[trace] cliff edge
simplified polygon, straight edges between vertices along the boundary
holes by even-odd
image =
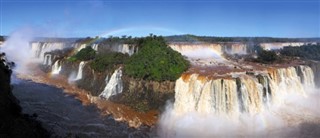
[[[4,56],[3,52],[1,55],[0,70],[0,137],[31,137],[35,138],[42,137],[48,137],[50,136],[47,130],[44,129],[39,122],[35,120],[35,115],[31,116],[24,114],[22,114],[21,110],[23,109],[20,107],[19,102],[14,96],[12,93],[12,87],[10,84],[10,80],[12,72],[10,68],[10,66],[6,61],[4,57]]]

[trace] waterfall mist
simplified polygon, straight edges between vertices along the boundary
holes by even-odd
[[[301,131],[311,131],[310,135],[316,135],[310,130],[306,130],[305,125],[316,125],[319,131],[319,120],[320,112],[318,108],[320,104],[318,100],[320,98],[319,89],[314,89],[313,91],[309,91],[307,97],[296,94],[284,97],[284,102],[280,105],[274,105],[270,107],[270,109],[254,115],[243,113],[238,116],[233,116],[210,114],[203,114],[196,112],[192,112],[181,114],[175,111],[172,103],[168,104],[166,110],[161,116],[159,122],[158,134],[162,137],[233,137],[237,137],[241,136],[250,137],[292,137],[290,136],[301,137]],[[317,119],[315,122],[312,120]]]
[[[217,60],[221,60],[224,59],[221,54],[221,53],[212,49],[208,48],[202,48],[200,49],[195,49],[191,51],[184,51],[183,50],[182,55],[192,58],[201,58],[199,59],[212,58]]]
[[[30,28],[23,28],[23,29],[13,32],[6,41],[5,41],[0,50],[3,52],[5,52],[8,59],[16,63],[16,66],[15,71],[17,71],[19,73],[28,73],[28,71],[27,67],[28,63],[33,62],[33,54],[31,54],[31,48],[29,44],[29,42],[33,40],[35,32]]]
[[[72,84],[76,81],[77,73],[76,71],[72,71],[68,78],[68,83],[71,84]]]

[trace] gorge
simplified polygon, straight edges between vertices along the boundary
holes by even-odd
[[[92,104],[97,107],[99,111],[94,111],[95,116],[105,113],[115,120],[123,122],[129,126],[123,127],[126,134],[118,133],[109,136],[123,135],[127,136],[129,132],[136,132],[126,127],[136,128],[138,133],[142,129],[141,136],[146,132],[153,132],[147,136],[171,137],[200,136],[220,136],[224,137],[233,136],[273,136],[290,137],[301,124],[308,123],[317,126],[320,120],[319,113],[316,108],[320,103],[315,99],[319,98],[318,90],[319,80],[318,76],[320,64],[316,61],[300,59],[285,59],[279,63],[265,64],[246,60],[247,57],[258,56],[254,45],[250,43],[238,42],[209,43],[205,42],[192,43],[167,41],[167,49],[174,51],[189,62],[188,68],[176,76],[176,80],[170,78],[166,79],[152,80],[150,73],[143,78],[128,75],[128,63],[132,57],[137,57],[138,53],[146,49],[138,44],[134,43],[99,41],[92,39],[92,41],[84,43],[80,41],[71,43],[55,42],[30,42],[30,51],[35,62],[28,64],[30,74],[17,74],[19,78],[32,80],[36,82],[49,84],[68,91],[69,86],[74,92],[76,97],[85,104]],[[275,49],[274,43],[261,43],[261,47],[266,50]],[[82,59],[78,54],[88,48],[88,54]],[[109,57],[101,57],[104,54],[120,61],[116,63],[109,61]],[[39,85],[24,81],[21,86],[32,85]],[[294,43],[282,43],[278,47],[288,46]],[[168,62],[162,59],[156,64],[160,65]],[[281,128],[286,129],[283,133],[274,130]],[[85,135],[78,132],[70,132],[80,136]],[[60,135],[65,136],[69,132],[64,132]],[[146,125],[152,129],[143,129]],[[308,41],[298,46],[311,43]],[[230,129],[228,134],[224,129]],[[118,55],[113,53],[123,53]],[[99,64],[104,62],[109,64]],[[91,55],[92,50],[95,54]],[[155,74],[154,78],[158,79]],[[252,130],[245,129],[252,128]]]

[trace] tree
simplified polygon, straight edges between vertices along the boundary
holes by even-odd
[[[168,80],[175,80],[180,77],[180,76],[189,66],[189,62],[179,53],[175,51],[168,47],[165,41],[162,37],[158,37],[151,35],[146,38],[141,40],[141,47],[138,52],[131,56],[125,66],[124,70],[126,74],[130,76],[135,78],[139,78],[147,80],[161,81]]]
[[[258,60],[264,63],[271,63],[277,60],[278,59],[278,55],[275,53],[277,52],[271,51],[262,50],[258,52]]]
[[[71,57],[70,58],[71,61],[77,61],[75,60],[81,61],[85,61],[94,59],[96,55],[96,51],[94,50],[89,46],[85,47],[87,48],[82,49],[76,54]]]

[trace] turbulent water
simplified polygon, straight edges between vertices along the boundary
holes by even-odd
[[[175,101],[172,106],[167,109],[160,119],[160,135],[167,137],[202,136],[221,136],[225,137],[234,136],[273,136],[290,137],[290,133],[297,133],[299,137],[305,135],[299,133],[301,124],[305,125],[304,122],[308,122],[307,125],[311,125],[319,129],[320,112],[316,108],[320,106],[318,99],[320,96],[317,89],[315,89],[314,78],[314,74],[310,67],[304,66],[293,67],[274,69],[269,69],[266,73],[248,74],[243,74],[234,78],[210,79],[205,77],[201,77],[196,74],[186,75],[177,80],[176,85]],[[311,135],[315,136],[319,134],[312,132]],[[301,128],[304,131],[311,131],[305,128]],[[279,129],[286,130],[282,132],[278,132]]]
[[[32,114],[35,113],[38,115],[37,119],[41,121],[44,127],[58,136],[64,137],[69,136],[76,137],[74,136],[83,137],[131,137],[129,136],[142,137],[147,136],[145,128],[141,128],[141,130],[130,128],[124,123],[117,122],[111,117],[102,117],[97,109],[93,106],[83,106],[81,102],[73,97],[68,95],[64,94],[62,90],[54,87],[43,84],[36,83],[29,81],[14,79],[14,87],[13,92],[15,96],[19,99],[24,113]]]

